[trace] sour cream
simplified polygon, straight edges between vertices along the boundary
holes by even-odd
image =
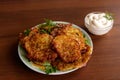
[[[106,16],[106,13],[102,12],[91,12],[93,13],[89,13],[85,18],[85,25],[90,32],[96,35],[101,35],[105,34],[111,30],[113,25],[113,21],[114,22],[112,18],[112,20],[108,20],[105,16]]]

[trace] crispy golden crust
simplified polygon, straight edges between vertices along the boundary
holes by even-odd
[[[85,46],[85,40],[84,40],[82,32],[78,29],[71,26],[67,26],[64,30],[65,33],[66,31],[66,34],[75,39],[80,43],[80,49],[82,50]]]
[[[77,42],[79,41],[77,41],[74,39],[73,39],[66,35],[60,35],[56,37],[55,37],[53,41],[54,48],[55,48],[59,55],[62,60],[66,62],[73,62],[77,60],[81,55],[80,53],[80,49],[79,45],[81,45]]]
[[[76,40],[80,43],[80,49],[82,50],[85,46],[85,38],[84,40],[83,35],[81,31],[77,28],[72,27],[72,25],[70,24],[65,25],[67,24],[63,25],[60,25],[63,27],[56,28],[50,33],[55,36],[59,35],[63,35],[61,34],[65,35],[64,34]]]
[[[30,34],[27,36],[24,35],[24,33],[20,33],[19,36],[19,42],[23,45],[21,46],[25,47],[25,41],[26,43],[29,39],[31,37],[38,33],[38,28],[34,27],[32,28],[31,29]]]
[[[85,66],[89,59],[90,59],[91,55],[91,47],[87,45],[86,44],[86,49],[88,49],[84,51],[79,59],[72,63],[67,63],[63,61],[59,58],[56,59],[56,61],[52,62],[52,65],[56,67],[58,70],[63,71],[69,70],[82,67]]]
[[[83,64],[81,58],[78,59],[78,60],[72,63],[67,63],[63,61],[60,59],[58,59],[54,62],[51,64],[54,66],[59,70],[61,71],[65,71],[73,69],[78,68],[82,66],[83,66]]]
[[[47,61],[54,61],[57,56],[57,55],[54,51],[50,49],[50,44],[52,40],[52,36],[51,36],[47,34],[41,34],[37,33],[33,34],[32,32],[28,35],[30,36],[25,37],[24,40],[24,46],[27,52],[28,52],[27,56],[29,59],[35,61],[33,60],[38,61],[44,61],[42,62]]]
[[[81,51],[82,61],[83,63],[87,63],[90,58],[92,53],[90,52],[92,52],[92,48],[88,45],[85,45],[85,49],[84,47],[83,51]]]

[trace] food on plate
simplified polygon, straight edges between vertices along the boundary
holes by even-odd
[[[105,34],[111,30],[113,25],[114,19],[113,21],[113,17],[111,13],[97,12],[91,12],[93,13],[89,13],[85,18],[85,25],[91,33],[95,34],[96,35],[101,35]]]
[[[65,25],[61,24],[57,24],[61,27],[56,29],[56,27],[51,33],[55,35],[63,35],[61,34],[66,35],[72,38],[73,38],[79,42],[77,43],[81,44],[79,45],[81,50],[84,48],[85,44],[84,45],[85,41],[85,38],[83,38],[83,35],[81,31],[77,28],[72,27],[72,24],[63,24]]]
[[[43,62],[48,60],[49,61],[54,61],[57,56],[57,55],[54,51],[50,49],[50,45],[52,40],[52,36],[51,36],[47,34],[39,34],[38,32],[36,33],[33,28],[32,30],[29,34],[29,35],[24,37],[24,38],[21,39],[23,44],[25,44],[23,46],[26,50],[28,54],[27,53],[27,57],[31,60],[36,61],[42,61]]]
[[[58,70],[63,71],[69,70],[77,68],[82,68],[80,67],[86,66],[86,64],[88,61],[91,55],[91,47],[87,45],[86,45],[85,49],[82,51],[81,52],[81,57],[79,57],[76,61],[67,63],[64,61],[62,61],[62,59],[57,58],[56,61],[55,61],[51,64],[58,69]],[[85,51],[84,52],[84,50],[85,50]]]
[[[60,35],[56,36],[53,40],[53,45],[60,58],[65,62],[73,62],[77,60],[81,57],[80,48],[80,43],[76,40],[66,35]]]
[[[26,57],[31,61],[34,66],[39,66],[39,68],[43,71],[47,73],[47,74],[56,72],[57,70],[60,71],[66,71],[78,68],[85,66],[89,59],[91,55],[92,49],[92,48],[89,44],[89,40],[88,42],[85,36],[79,28],[75,28],[72,24],[68,23],[67,24],[59,23],[55,23],[50,20],[47,20],[46,23],[41,24],[31,28],[32,29],[28,29],[23,32],[19,34],[19,43],[21,46],[26,52]]]

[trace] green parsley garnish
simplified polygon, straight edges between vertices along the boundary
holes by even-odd
[[[85,39],[85,44],[90,45],[90,41],[83,32],[83,36]]]
[[[48,19],[45,19],[45,24],[41,25],[44,26],[55,26],[55,22],[54,24],[53,21]]]
[[[47,19],[45,19],[45,23],[41,24],[38,26],[40,34],[41,33],[46,33],[50,34],[50,33],[55,26],[56,24],[52,22],[54,21]]]
[[[109,20],[113,20],[113,14],[111,13],[106,12],[105,14],[106,14],[104,17]]]
[[[26,29],[24,32],[24,35],[27,36],[28,36],[31,30],[30,29]]]
[[[40,33],[48,33],[46,30],[42,29],[38,31],[40,31]]]
[[[85,38],[85,43],[88,45],[90,45],[90,41],[89,40]]]
[[[43,65],[45,68],[46,75],[47,74],[51,73],[56,72],[56,68],[52,66],[49,62],[45,62]]]

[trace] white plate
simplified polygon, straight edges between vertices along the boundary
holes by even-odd
[[[35,71],[39,73],[46,74],[44,71],[40,70],[40,68],[36,66],[33,65],[32,62],[30,62],[26,56],[26,52],[24,50],[20,45],[19,43],[18,45],[18,54],[22,62],[29,68],[34,71]],[[71,25],[74,27],[78,28],[82,31],[83,35],[84,33],[86,37],[89,41],[89,44],[92,48],[91,53],[92,55],[93,48],[93,44],[91,39],[87,32],[83,30],[83,29],[78,26],[74,24]],[[62,72],[64,71],[58,71],[54,73],[50,73],[49,75],[57,75],[69,73],[74,71],[78,69],[79,68],[77,68],[70,70],[66,71]],[[58,21],[54,21],[54,23],[60,23],[65,24],[69,24],[69,22]],[[84,65],[80,67],[86,66]],[[36,28],[38,26],[37,24]]]

